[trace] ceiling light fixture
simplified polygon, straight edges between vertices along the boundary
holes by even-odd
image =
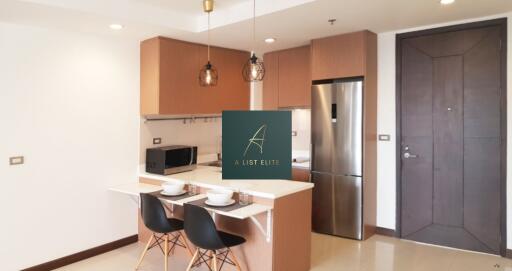
[[[253,0],[253,52],[251,56],[244,66],[242,72],[243,77],[246,82],[253,82],[262,81],[264,77],[265,73],[265,68],[263,62],[257,58],[255,53],[256,37],[256,0]]]
[[[440,3],[444,5],[447,5],[452,4],[456,1],[454,0],[440,0]]]
[[[119,30],[123,29],[124,26],[120,24],[112,24],[108,26],[113,30]]]
[[[218,73],[216,68],[211,64],[210,59],[210,14],[213,10],[214,6],[214,0],[203,0],[203,6],[204,12],[208,13],[208,42],[207,46],[208,58],[207,64],[200,70],[199,77],[199,84],[203,87],[207,87],[216,86],[218,81]]]
[[[269,44],[273,43],[277,40],[274,38],[266,38],[264,41]]]

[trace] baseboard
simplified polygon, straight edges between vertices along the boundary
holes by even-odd
[[[386,228],[378,227],[376,227],[375,232],[377,234],[392,237],[396,237],[396,233],[395,230]]]
[[[128,237],[124,238],[102,245],[83,251],[70,255],[51,261],[36,266],[30,267],[20,271],[49,271],[77,262],[99,255],[119,248],[136,242],[138,241],[138,235],[133,235]]]
[[[503,256],[510,259],[512,259],[512,250],[510,249],[506,249],[506,254]]]

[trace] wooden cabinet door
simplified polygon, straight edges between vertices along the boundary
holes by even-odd
[[[270,52],[272,53],[267,53],[263,56],[265,68],[265,75],[263,81],[262,100],[263,110],[274,110],[278,109],[279,105],[278,99],[279,99],[278,91],[279,67],[279,52]]]
[[[279,52],[278,79],[278,103],[279,107],[309,107],[310,105],[311,78],[310,71],[310,45],[281,51]]]
[[[310,172],[308,169],[296,168],[292,168],[292,180],[297,181],[305,182],[309,182],[310,180]]]
[[[248,52],[222,48],[216,47],[210,47],[211,62],[217,69],[219,78],[217,86],[213,87],[200,87],[200,95],[199,102],[201,106],[200,112],[205,113],[221,114],[223,110],[250,110],[250,84],[243,79],[242,72],[243,66],[250,56]],[[201,67],[207,63],[207,46],[201,46],[200,55],[201,62]]]
[[[200,96],[198,80],[199,68],[199,46],[195,44],[176,40],[160,38],[160,61],[159,65],[160,69],[159,82],[160,87],[159,100],[159,114],[165,115],[182,114],[193,114],[197,113],[198,107],[197,100]]]
[[[365,42],[367,31],[363,31],[314,40],[313,39],[311,52],[312,80],[333,79],[337,78],[363,76],[365,72],[365,55],[366,53]]]
[[[201,69],[207,62],[207,53],[206,46],[167,38],[157,37],[141,42],[141,89],[140,96],[141,102],[140,111],[142,116],[197,114],[218,114],[225,110],[248,110],[250,106],[250,85],[243,80],[241,69],[250,56],[248,52],[212,47],[211,54],[212,64],[216,66],[219,73],[219,79],[217,87],[201,87],[199,83],[199,74]]]

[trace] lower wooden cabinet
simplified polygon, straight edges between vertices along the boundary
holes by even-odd
[[[301,107],[306,108],[310,107],[311,91],[310,47],[310,46],[303,46],[264,54],[264,60],[266,71],[265,77],[263,83],[263,109],[270,110],[280,108]]]
[[[296,168],[292,168],[292,180],[296,181],[309,182],[310,180],[310,172],[308,169]]]

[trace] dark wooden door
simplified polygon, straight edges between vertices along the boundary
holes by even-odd
[[[501,42],[502,26],[489,26],[400,39],[401,69],[400,95],[401,183],[401,197],[400,230],[402,238],[428,243],[495,254],[499,254],[501,242],[501,175],[500,171],[502,139],[501,114],[501,60]]]

